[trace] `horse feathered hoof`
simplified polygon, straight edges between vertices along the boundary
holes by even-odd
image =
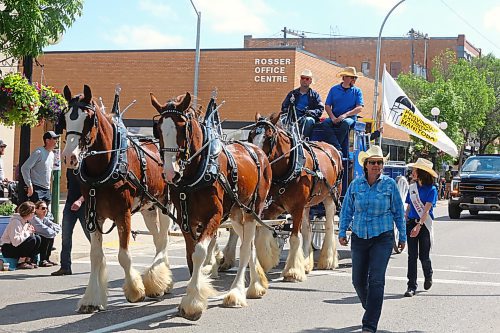
[[[224,297],[223,302],[223,306],[226,307],[235,307],[235,308],[247,306],[246,298],[239,290],[235,289],[233,289]]]
[[[103,306],[95,305],[82,305],[77,311],[78,313],[83,314],[88,314],[95,313],[100,311],[104,311],[104,307]]]
[[[197,312],[190,314],[186,313],[184,309],[180,307],[179,308],[179,316],[191,321],[196,321],[200,319],[202,314],[202,312]]]

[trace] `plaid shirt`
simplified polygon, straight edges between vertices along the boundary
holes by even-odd
[[[381,175],[371,187],[365,177],[359,177],[352,181],[347,191],[343,202],[340,216],[339,237],[346,237],[346,231],[350,225],[352,230],[359,238],[368,239],[377,236],[384,232],[394,230],[394,222],[399,230],[399,240],[406,243],[406,225],[404,219],[404,210],[403,203],[394,180],[386,175]]]

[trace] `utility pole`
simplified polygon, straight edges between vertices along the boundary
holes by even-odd
[[[408,33],[409,37],[411,41],[411,73],[415,75],[415,48],[414,44],[416,39],[424,39],[424,54],[423,65],[425,69],[426,72],[427,70],[427,45],[428,35],[414,30],[412,27]],[[425,74],[426,78],[427,78],[427,73]]]
[[[281,31],[284,33],[284,38],[286,43],[286,35],[287,33],[291,35],[296,36],[301,38],[301,48],[304,49],[304,40],[306,36],[304,32],[304,31],[291,30],[284,27],[285,28]]]
[[[415,74],[414,65],[414,43],[415,35],[415,31],[413,28],[408,32],[411,42],[411,73],[414,74]]]
[[[283,37],[284,41],[283,42],[283,46],[287,46],[288,45],[287,40],[287,28],[285,27],[284,26],[283,30],[281,30],[283,33]]]

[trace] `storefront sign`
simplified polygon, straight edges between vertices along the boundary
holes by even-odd
[[[288,77],[289,76],[285,75],[286,66],[291,64],[291,58],[256,58],[254,64],[255,65],[254,72],[254,81],[261,83],[284,83],[288,82]]]

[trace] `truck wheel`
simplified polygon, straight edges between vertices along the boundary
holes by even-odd
[[[469,210],[470,215],[478,215],[479,213],[479,211],[477,210]]]
[[[459,219],[460,217],[461,209],[458,205],[449,203],[448,205],[448,209],[449,217],[452,219]]]

